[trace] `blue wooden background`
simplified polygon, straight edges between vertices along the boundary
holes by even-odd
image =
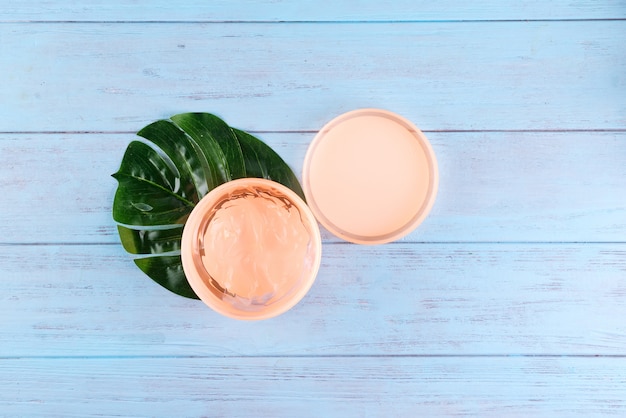
[[[439,1],[405,0],[387,4],[375,1],[135,1],[1,0],[0,21],[0,416],[331,416],[346,417],[369,416],[626,416],[626,0]],[[209,111],[267,141],[299,174],[308,144],[323,124],[340,113],[360,107],[383,107],[411,119],[429,136],[440,164],[440,193],[431,215],[414,233],[396,243],[371,248],[342,243],[324,231],[324,256],[316,284],[298,306],[278,318],[254,324],[223,318],[200,303],[169,294],[143,275],[120,246],[110,211],[116,184],[111,177],[135,131],[154,120],[187,111]]]

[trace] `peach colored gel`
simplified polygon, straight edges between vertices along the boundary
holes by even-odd
[[[304,295],[312,285],[319,266],[321,251],[321,241],[316,221],[302,200],[294,193],[283,185],[268,180],[248,178],[229,182],[211,191],[195,208],[185,226],[181,249],[185,273],[192,288],[205,303],[222,314],[239,319],[263,319],[278,315],[295,305]]]
[[[303,183],[307,201],[316,217],[330,232],[349,241],[362,244],[377,244],[393,241],[411,232],[425,217],[434,203],[438,181],[437,163],[431,147],[424,135],[409,121],[393,113],[376,109],[363,109],[346,113],[329,122],[318,134],[308,150],[303,170]]]

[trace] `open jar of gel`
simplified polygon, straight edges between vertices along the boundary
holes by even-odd
[[[293,307],[307,292],[315,280],[321,259],[321,240],[317,221],[303,200],[287,187],[270,180],[255,178],[244,178],[225,183],[213,190],[202,199],[194,209],[186,223],[183,234],[181,248],[183,266],[188,281],[200,299],[217,312],[236,319],[256,320],[274,317]]]

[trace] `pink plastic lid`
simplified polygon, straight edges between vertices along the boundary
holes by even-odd
[[[306,154],[303,171],[303,188],[309,205],[316,218],[325,228],[338,237],[351,242],[361,244],[379,244],[394,241],[408,234],[422,222],[433,206],[438,188],[438,170],[435,155],[425,135],[407,119],[388,111],[376,109],[360,109],[340,115],[325,125],[314,138]]]

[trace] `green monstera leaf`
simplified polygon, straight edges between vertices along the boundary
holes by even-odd
[[[197,203],[212,189],[228,181],[245,177],[258,177],[276,181],[290,188],[304,199],[304,194],[296,176],[282,158],[267,145],[250,134],[229,126],[217,116],[207,113],[185,113],[152,123],[138,132],[143,141],[132,141],[128,146],[121,163],[119,171],[112,176],[119,182],[113,205],[113,218],[118,224],[118,231],[124,249],[134,255],[136,265],[154,281],[176,294],[190,298],[197,298],[187,281],[183,271],[180,250],[183,227],[189,215]]]

